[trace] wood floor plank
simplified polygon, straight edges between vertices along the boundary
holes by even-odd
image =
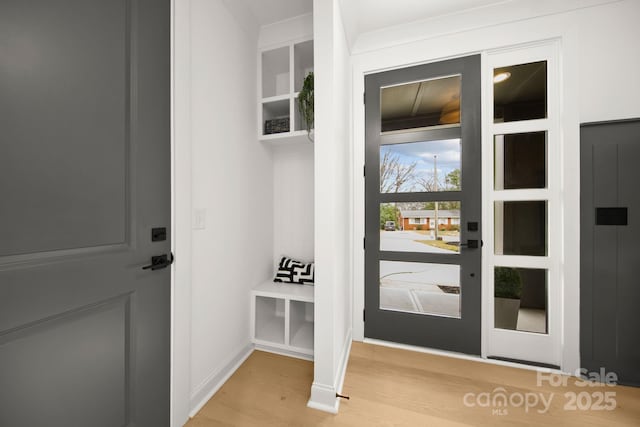
[[[313,379],[313,366],[311,362],[263,352],[255,351],[217,393],[189,423],[187,427],[236,426],[389,426],[529,426],[556,425],[581,427],[586,426],[640,426],[640,389],[620,386],[610,387],[601,386],[585,387],[578,379],[567,377],[567,386],[555,387],[545,382],[539,386],[535,371],[520,369],[354,342],[352,346],[343,392],[352,399],[342,401],[338,416],[306,408]],[[615,410],[566,410],[568,399],[564,393],[588,394],[589,399],[602,392],[614,392]],[[503,390],[506,396],[519,395],[532,400],[529,408],[512,405],[482,407],[475,399],[483,393],[492,396]],[[541,400],[534,406],[533,395],[542,396],[551,402],[547,411]],[[466,401],[476,403],[473,407],[465,404],[465,395],[470,394]],[[495,409],[503,409],[500,415]]]

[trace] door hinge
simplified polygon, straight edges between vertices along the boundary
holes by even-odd
[[[365,309],[363,309],[363,322],[364,322],[366,317],[365,314]]]
[[[363,250],[366,250],[366,238],[363,237]]]
[[[366,165],[363,165],[363,177],[366,177]]]
[[[363,104],[366,104],[366,93],[363,92]]]

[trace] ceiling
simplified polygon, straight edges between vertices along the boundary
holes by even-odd
[[[246,9],[252,14],[258,24],[262,26],[285,20],[291,18],[313,12],[313,0],[232,0],[232,1],[243,4]]]
[[[351,32],[359,34],[405,23],[428,19],[485,6],[509,2],[513,0],[340,0],[345,22]],[[239,3],[252,14],[258,24],[262,26],[288,19],[297,16],[313,12],[313,0],[232,0],[233,2]]]
[[[461,12],[472,9],[503,3],[508,3],[513,0],[340,0],[346,25],[355,25],[355,33],[360,34],[410,22],[419,21]]]

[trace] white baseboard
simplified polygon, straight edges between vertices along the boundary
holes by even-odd
[[[344,381],[351,347],[352,337],[352,330],[350,329],[343,344],[340,359],[338,362],[338,367],[334,379],[334,384],[330,386],[329,385],[319,384],[314,382],[311,388],[311,395],[307,405],[308,407],[337,415],[340,403],[340,398],[336,397],[336,393],[341,393]]]
[[[311,395],[306,407],[334,414],[338,414],[339,404],[339,400],[336,396],[336,391],[335,387],[318,384],[314,382],[311,388]]]
[[[190,417],[194,417],[207,402],[223,385],[252,353],[254,349],[253,343],[249,343],[225,363],[223,367],[210,374],[193,392],[190,399],[191,405]]]

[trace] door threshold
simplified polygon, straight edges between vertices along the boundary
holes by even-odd
[[[543,363],[539,362],[524,360],[494,356],[488,356],[487,359],[492,360],[507,362],[514,363],[520,365],[525,365],[534,367],[547,368],[558,371],[560,371],[560,367],[556,365]]]
[[[561,371],[560,367],[554,365],[550,365],[528,361],[517,361],[514,359],[499,358],[493,357],[485,358],[478,355],[473,355],[449,351],[392,342],[364,337],[363,342],[369,344],[411,351],[435,355],[496,365],[535,371],[539,372],[560,374],[565,375],[573,375]]]

